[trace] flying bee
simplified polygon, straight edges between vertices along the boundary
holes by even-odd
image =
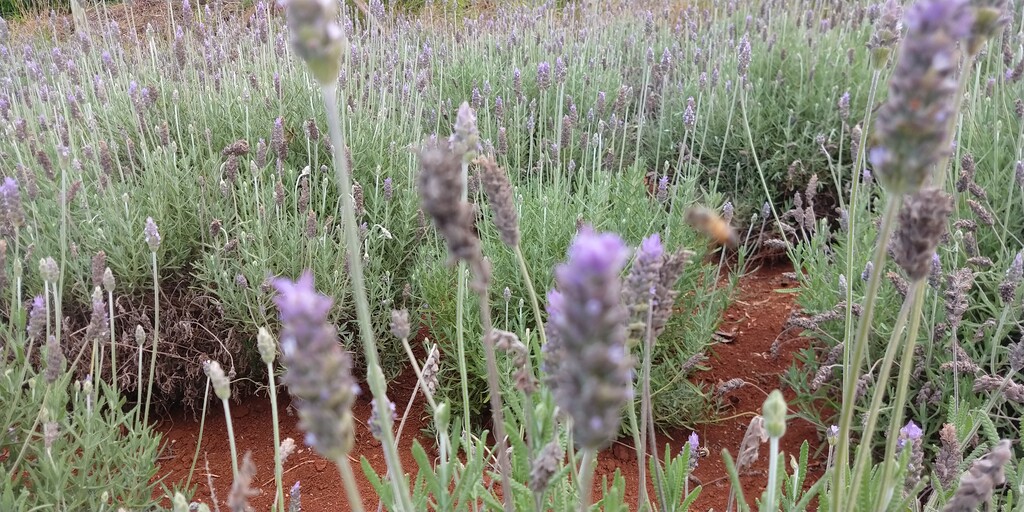
[[[716,212],[709,208],[701,206],[690,207],[686,212],[685,217],[687,223],[707,236],[717,243],[735,249],[739,243],[739,237],[731,225]]]

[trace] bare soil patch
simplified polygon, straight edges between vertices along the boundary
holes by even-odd
[[[733,378],[742,378],[749,384],[726,395],[727,407],[719,421],[697,427],[702,444],[708,448],[711,456],[701,459],[694,474],[704,485],[694,510],[725,510],[730,487],[720,453],[725,448],[735,455],[751,417],[759,412],[768,392],[780,386],[780,376],[793,361],[793,353],[809,343],[792,332],[783,332],[785,320],[794,308],[794,294],[779,292],[796,285],[783,275],[789,265],[774,264],[757,270],[741,278],[736,302],[726,312],[721,330],[736,332],[732,343],[715,344],[708,352],[710,369],[696,374],[693,379],[711,387]],[[286,492],[295,482],[301,482],[303,511],[318,512],[341,510],[347,500],[336,467],[303,445],[303,433],[297,426],[298,417],[287,412],[287,393],[282,389],[280,420],[282,438],[295,438],[299,450],[285,464],[284,483]],[[274,497],[273,458],[273,422],[268,398],[254,396],[232,406],[232,419],[240,456],[251,449],[258,472],[254,484],[261,494],[251,501],[257,510],[268,510]],[[224,506],[231,484],[230,454],[223,410],[219,407],[208,411],[197,468],[191,480],[199,485],[196,499],[210,504],[205,461],[208,465],[218,503]],[[162,419],[158,427],[166,437],[159,475],[169,487],[186,481],[198,439],[199,425],[190,411],[182,409]],[[357,420],[356,449],[351,455],[365,508],[376,509],[377,501],[374,491],[357,466],[364,455],[381,475],[386,470],[379,442],[371,434],[364,423],[370,415],[369,395],[359,398],[354,413]],[[599,497],[602,478],[610,480],[618,469],[626,481],[626,499],[635,502],[638,495],[637,463],[630,439],[624,438],[599,456],[594,493]],[[399,443],[400,454],[406,471],[416,468],[410,451],[414,437],[431,452],[433,440],[419,434],[429,418],[421,400],[415,401]],[[787,454],[797,455],[804,440],[810,440],[812,455],[820,442],[816,427],[803,419],[790,419],[780,447]],[[763,445],[762,458],[740,477],[748,501],[760,496],[767,479],[767,445]],[[409,369],[389,384],[389,394],[401,411],[415,386],[415,375]],[[659,434],[659,446],[684,447],[689,430],[673,430]],[[808,487],[821,475],[823,467],[812,459]],[[785,391],[787,399],[792,399],[792,391]],[[773,344],[779,351],[772,356]]]

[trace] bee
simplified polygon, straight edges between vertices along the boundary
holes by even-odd
[[[706,207],[698,206],[687,209],[685,216],[686,222],[691,226],[700,231],[718,244],[727,246],[731,249],[735,249],[739,243],[739,237],[731,225],[716,212]]]

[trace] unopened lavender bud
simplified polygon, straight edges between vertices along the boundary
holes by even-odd
[[[328,0],[288,0],[286,4],[287,23],[290,35],[290,42],[293,49],[307,64],[315,78],[322,86],[333,85],[337,81],[341,66],[341,58],[347,47],[347,41],[343,29],[336,21],[339,3]]]
[[[59,280],[60,274],[60,270],[55,260],[51,257],[40,259],[39,269],[40,275],[46,282],[55,283]]]
[[[479,131],[477,125],[476,113],[467,102],[463,102],[459,107],[453,132],[449,139],[449,141],[455,151],[471,157],[472,154],[482,151]]]
[[[971,4],[974,15],[974,22],[967,40],[968,52],[972,55],[977,55],[985,43],[1001,30],[1008,21],[1006,14],[1006,0],[973,0]]]
[[[383,429],[383,425],[378,416],[378,407],[376,399],[371,399],[371,415],[367,422],[368,427],[372,435],[377,439],[382,439]],[[388,401],[387,406],[390,410],[391,421],[397,420],[396,405],[392,402]]]
[[[765,429],[769,436],[778,439],[784,435],[786,428],[787,405],[780,391],[776,389],[769,394],[763,405],[762,414],[765,420]]]
[[[222,400],[226,400],[230,398],[230,382],[220,364],[216,361],[211,360],[205,368],[207,374],[218,398]]]
[[[137,345],[141,347],[145,344],[146,339],[146,335],[144,330],[141,325],[137,325],[134,334]]]
[[[161,238],[156,224],[151,217],[147,217],[146,224],[144,230],[145,239],[151,251],[155,253],[159,248],[161,242]]]
[[[399,339],[408,339],[410,332],[409,315],[408,310],[403,309],[401,310],[392,310],[391,315],[391,322],[390,326],[392,334]]]
[[[52,335],[47,337],[46,348],[46,368],[44,374],[45,381],[50,384],[55,383],[63,370],[63,366],[66,359],[56,337]]]
[[[505,302],[507,304],[510,302],[512,295],[511,291],[509,287],[505,287],[502,295]]]
[[[826,431],[826,439],[829,445],[834,446],[838,443],[839,431],[839,427],[836,425],[831,425]]]
[[[845,91],[838,102],[838,106],[840,117],[844,122],[849,118],[850,110],[850,96],[849,91]]]
[[[257,347],[263,362],[268,365],[272,364],[277,355],[276,350],[276,343],[273,337],[265,327],[260,327],[257,336]]]
[[[447,402],[438,403],[438,406],[434,414],[434,422],[439,432],[448,432],[450,421],[450,407]]]

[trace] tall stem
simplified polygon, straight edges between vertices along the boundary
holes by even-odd
[[[239,474],[237,450],[230,411],[229,399],[225,398],[222,401],[225,417],[227,431],[228,435],[233,475],[233,479],[237,479]]]
[[[333,83],[320,86],[326,109],[333,151],[338,191],[342,204],[343,225],[352,289],[367,369],[367,380],[378,409],[377,416],[381,424],[381,443],[387,465],[392,475],[391,481],[398,510],[411,511],[411,500],[393,435],[391,413],[386,395],[386,383],[381,367],[374,337],[359,250],[359,241],[353,201],[350,191],[352,187],[347,158],[347,153],[337,97],[337,86]]]
[[[580,486],[580,491],[579,512],[586,512],[590,508],[596,454],[593,449],[587,448],[583,450],[583,455],[579,471],[578,481]]]
[[[506,447],[506,435],[503,416],[503,402],[501,396],[501,390],[494,346],[493,332],[489,300],[487,291],[484,287],[479,293],[481,321],[484,333],[483,343],[487,368],[487,377],[494,430],[497,443],[499,469],[501,473],[503,502],[506,512],[513,512],[512,497],[514,493],[511,484],[511,465]]]
[[[540,345],[543,347],[546,343],[546,334],[543,325],[543,318],[539,304],[538,296],[535,289],[533,281],[528,269],[527,264],[520,245],[515,245],[514,251],[524,282],[526,286],[532,310],[535,317],[536,329],[539,334]],[[533,349],[531,346],[531,353]]]
[[[849,448],[853,416],[855,387],[860,375],[860,370],[867,353],[868,338],[871,330],[875,306],[885,262],[888,242],[894,228],[897,213],[902,202],[902,196],[898,194],[888,194],[878,239],[873,256],[873,269],[869,277],[865,303],[852,348],[847,345],[846,350],[852,350],[849,365],[844,368],[843,397],[844,406],[841,410],[840,428],[836,462],[835,485],[836,498],[834,502],[839,509],[845,506],[846,480],[849,470]]]
[[[866,477],[872,450],[867,448],[870,444],[874,433],[889,379],[893,362],[902,338],[902,332],[905,326],[911,309],[915,307],[921,293],[923,280],[914,283],[904,302],[893,328],[876,382],[866,424],[860,438],[867,443],[864,448],[857,452],[851,484],[851,489],[858,489],[862,479]]]
[[[903,410],[906,400],[910,375],[914,366],[913,362],[918,332],[922,317],[924,280],[918,280],[912,285],[913,293],[913,311],[901,362],[895,398],[892,409],[892,421],[890,426],[882,472],[882,492],[878,494],[878,499],[885,500],[880,504],[883,508],[875,510],[883,510],[888,507],[888,502],[892,495],[891,490],[892,467],[895,460],[896,443],[903,418]],[[959,371],[955,370],[954,375]]]
[[[779,455],[779,438],[775,437],[770,437],[769,441],[770,445],[769,458],[768,477],[766,491],[766,496],[767,510],[772,511],[777,510],[777,499]]]
[[[349,511],[356,512],[364,512],[362,500],[357,486],[355,480],[354,474],[349,461],[347,457],[342,457],[337,461],[337,465],[342,478],[343,483],[348,500]]]
[[[153,339],[152,347],[151,360],[148,379],[147,392],[143,420],[143,425],[148,424],[148,418],[151,402],[153,385],[155,378],[156,359],[158,352],[159,330],[159,314],[160,310],[159,301],[159,283],[156,253],[151,251],[151,257],[154,299],[154,327],[152,335]]]
[[[280,512],[285,512],[285,507],[283,488],[283,462],[281,458],[280,428],[279,423],[277,394],[273,362],[267,364],[271,403],[271,407],[274,435],[275,462],[276,506]]]

